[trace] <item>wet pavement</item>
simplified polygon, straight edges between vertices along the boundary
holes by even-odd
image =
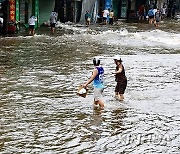
[[[37,30],[35,37],[27,36],[23,33],[15,37],[0,37],[0,44],[0,118],[0,153],[4,154],[15,153],[49,153],[53,154],[66,153],[105,153],[110,154],[129,153],[133,154],[158,153],[163,153],[176,154],[180,153],[180,98],[179,94],[180,80],[180,22],[171,20],[162,22],[158,30],[145,23],[125,23],[120,21],[113,26],[101,26],[93,25],[89,28],[85,27],[81,27],[65,24],[60,24],[58,29],[54,35],[50,34],[50,29],[44,28]],[[91,70],[93,69],[92,60],[94,56],[99,56],[105,69],[105,78],[106,88],[104,92],[105,110],[93,109],[93,91],[92,85],[89,86],[90,90],[86,99],[75,95],[79,85],[84,83],[91,75]],[[117,54],[120,54],[122,58],[128,80],[128,85],[126,90],[124,102],[119,102],[113,98],[115,84],[114,77],[111,73],[115,68],[112,57]]]

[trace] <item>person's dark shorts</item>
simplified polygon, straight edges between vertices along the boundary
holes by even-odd
[[[108,19],[105,17],[103,17],[103,21],[106,21]]]
[[[53,22],[50,26],[54,28],[56,24],[54,23]]]
[[[35,26],[33,25],[29,25],[29,29],[34,30]]]
[[[159,18],[157,21],[156,19],[156,22],[160,22]]]
[[[149,16],[150,19],[153,19],[154,18],[154,14],[153,16]]]
[[[126,80],[122,82],[117,82],[117,84],[115,88],[115,92],[118,92],[120,94],[124,94],[125,90],[127,86],[127,80]]]

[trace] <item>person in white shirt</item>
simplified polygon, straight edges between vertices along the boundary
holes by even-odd
[[[3,22],[4,20],[1,16],[0,18],[0,26],[3,26]]]
[[[103,12],[103,21],[106,26],[107,23],[107,18],[109,14],[109,12],[106,8]]]
[[[28,22],[29,24],[29,35],[34,35],[35,33],[35,26],[37,19],[35,16],[31,15],[31,17],[30,17]]]
[[[57,23],[57,13],[54,11],[53,10],[50,16],[50,24],[52,33],[54,33],[55,29],[56,21]]]
[[[166,3],[164,3],[163,7],[161,9],[162,15],[162,19],[164,19],[166,17],[167,9]]]
[[[155,6],[153,9],[154,16],[156,14],[157,10],[157,8]]]
[[[4,20],[1,16],[0,18],[0,35],[3,31],[3,22]]]

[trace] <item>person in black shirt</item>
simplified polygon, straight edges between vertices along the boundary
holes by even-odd
[[[124,94],[127,84],[127,78],[126,78],[124,66],[122,65],[122,61],[120,57],[119,56],[115,56],[114,59],[114,61],[116,65],[116,71],[112,73],[115,74],[115,80],[117,83],[115,89],[115,98],[119,100],[119,101],[123,101],[124,99]]]

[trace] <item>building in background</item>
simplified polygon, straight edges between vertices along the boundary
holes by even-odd
[[[91,21],[92,22],[96,23],[98,18],[100,22],[102,17],[102,13],[104,9],[109,9],[114,11],[114,15],[116,19],[128,19],[137,18],[138,14],[139,6],[144,5],[148,7],[153,4],[160,8],[166,3],[168,7],[168,16],[171,17],[171,12],[173,3],[176,2],[177,10],[180,9],[180,0],[0,0],[0,16],[4,18],[3,27],[3,32],[6,33],[16,31],[15,26],[23,29],[28,27],[28,20],[31,15],[35,15],[37,18],[36,28],[37,27],[41,26],[43,23],[48,21],[51,13],[54,9],[58,14],[58,19],[62,22],[75,22],[75,23],[79,22],[84,23],[84,17],[85,13],[88,9],[92,16]]]
[[[9,1],[7,0],[0,0],[0,15],[2,19],[3,17],[3,24],[1,26],[1,31],[0,29],[1,34],[6,34],[8,32],[8,28],[9,16]]]
[[[21,25],[25,25],[26,28],[28,25],[28,20],[32,14],[33,15],[36,16],[38,20],[37,21],[36,27],[38,27],[42,25],[43,23],[48,21],[51,13],[54,9],[55,4],[55,0],[15,0],[16,2],[16,19],[18,22],[19,20]]]
[[[80,21],[82,6],[82,0],[56,0],[55,7],[56,13],[57,11],[59,15],[58,18],[60,21],[61,22],[66,22],[70,21],[71,22],[75,22],[75,23]]]
[[[130,4],[129,1],[131,0],[90,0],[92,1],[86,0],[82,0],[82,7],[81,20],[79,21],[84,22],[84,15],[87,10],[89,11],[92,17],[91,21],[94,22],[99,21],[97,22],[102,21],[102,18],[103,10],[108,9],[112,10],[114,11],[114,15],[116,19],[118,19],[122,18],[127,19],[129,14],[128,15],[129,11]]]
[[[4,28],[5,33],[12,32],[13,32],[13,28],[18,27],[22,27],[22,28],[26,27],[27,29],[28,25],[28,20],[32,14],[33,15],[36,16],[38,20],[37,19],[36,27],[38,27],[42,25],[43,23],[48,21],[51,13],[54,9],[55,4],[55,0],[0,0],[0,15],[3,16],[4,20]],[[15,27],[13,26],[14,24],[15,26]]]

